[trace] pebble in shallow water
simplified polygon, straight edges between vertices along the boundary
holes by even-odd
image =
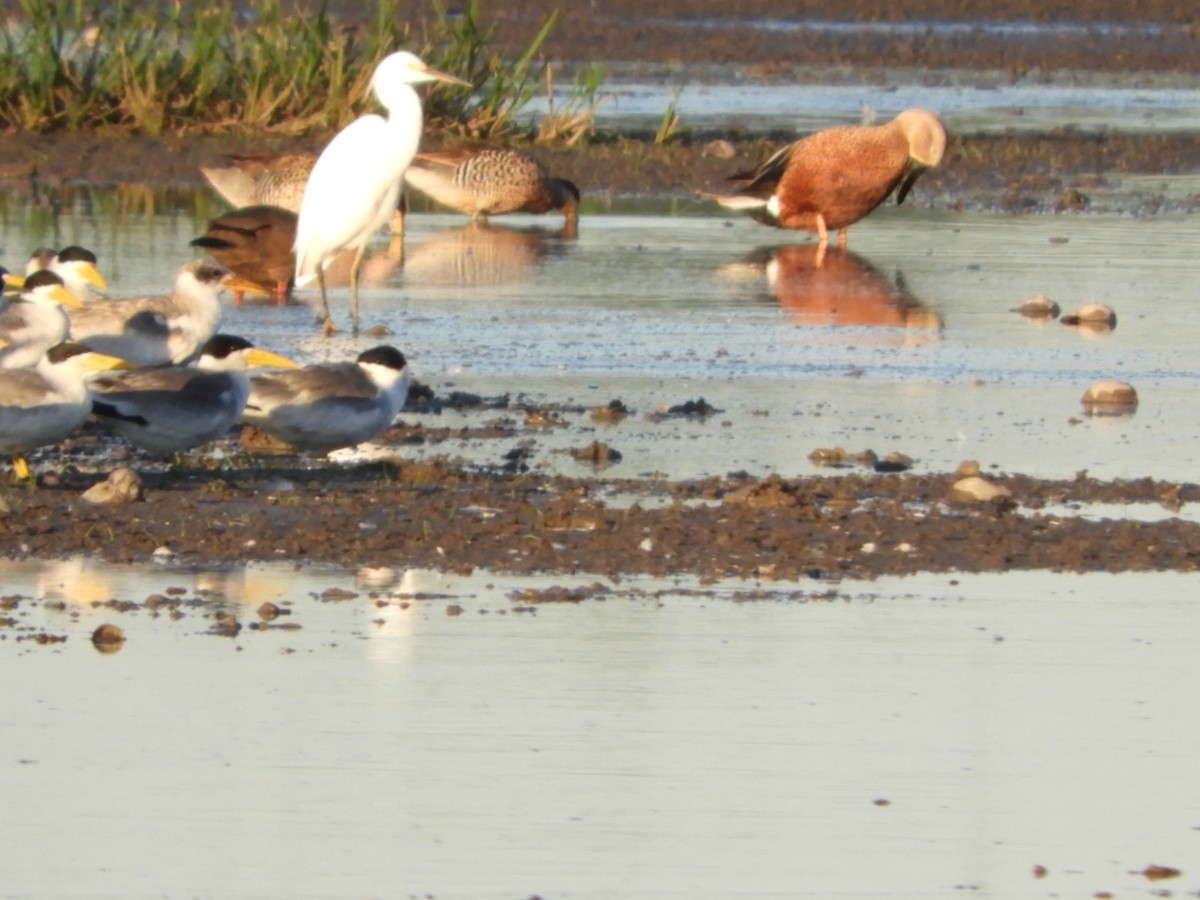
[[[1015,311],[1028,318],[1042,319],[1058,317],[1061,311],[1059,304],[1051,300],[1044,295],[1040,294],[1027,300],[1018,307]]]
[[[1107,379],[1095,383],[1088,388],[1082,398],[1084,409],[1089,415],[1126,415],[1137,409],[1138,397],[1136,390],[1129,383],[1115,379]]]
[[[1088,304],[1076,311],[1064,314],[1060,318],[1060,322],[1065,325],[1082,327],[1092,331],[1106,331],[1115,328],[1117,324],[1117,317],[1114,310],[1104,304]]]
[[[1012,494],[1007,488],[997,485],[978,475],[972,475],[956,480],[949,491],[949,499],[954,502],[965,503],[1000,503],[1011,500]]]

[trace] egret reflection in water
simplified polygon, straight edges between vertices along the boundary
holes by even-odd
[[[448,287],[484,287],[523,282],[533,277],[547,258],[563,252],[576,235],[575,225],[569,224],[560,229],[520,228],[480,223],[473,223],[460,228],[440,232],[425,240],[407,242],[402,274],[406,283],[415,286]]]
[[[732,277],[763,276],[773,297],[796,323],[807,325],[906,329],[935,337],[944,324],[937,312],[923,305],[908,289],[900,272],[890,278],[861,257],[848,250],[822,249],[816,243],[760,248],[741,261],[722,267],[722,274]]]

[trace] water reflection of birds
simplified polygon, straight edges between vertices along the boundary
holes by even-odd
[[[826,253],[816,244],[762,248],[745,261],[725,268],[724,273],[759,272],[765,275],[772,295],[797,323],[805,324],[937,330],[943,322],[935,311],[921,305],[905,286],[901,274],[893,281],[859,256],[843,249]]]
[[[256,284],[278,304],[286,303],[291,294],[295,261],[293,246],[295,242],[297,214],[281,207],[270,205],[257,205],[234,209],[211,220],[204,235],[191,241],[189,245],[202,248],[237,277]],[[245,291],[235,292],[235,301],[241,303]]]
[[[297,227],[295,284],[300,287],[316,279],[320,288],[324,320],[330,322],[323,272],[329,260],[345,250],[356,251],[350,274],[351,314],[354,332],[358,330],[358,266],[367,244],[397,208],[406,171],[417,150],[423,127],[422,102],[412,85],[430,81],[440,81],[470,87],[469,83],[431,67],[409,52],[401,51],[387,56],[377,67],[370,82],[373,93],[387,111],[387,118],[374,114],[362,116],[336,134],[317,159],[304,190]]]
[[[482,146],[464,146],[417,154],[405,173],[405,182],[440,203],[470,216],[477,222],[484,222],[491,216],[514,212],[538,214],[561,210],[568,225],[574,226],[577,221],[580,192],[573,182],[554,175],[540,162],[524,152],[509,148]]]
[[[420,242],[410,241],[406,250],[403,267],[405,281],[414,285],[439,287],[454,286],[491,286],[524,281],[532,277],[547,257],[562,248],[562,241],[573,236],[568,227],[556,232],[539,229],[516,229],[472,222],[463,228],[442,232]]]
[[[814,133],[780,149],[749,172],[735,174],[728,179],[739,187],[730,195],[704,195],[729,208],[749,210],[758,221],[784,228],[817,232],[820,246],[826,244],[829,231],[839,231],[839,247],[845,247],[848,227],[866,216],[897,190],[897,202],[902,204],[919,175],[940,163],[946,146],[946,132],[936,115],[926,109],[909,109],[882,126],[841,126]]]

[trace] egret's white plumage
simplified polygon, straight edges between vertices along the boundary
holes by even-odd
[[[21,478],[29,478],[29,470],[22,453],[34,448],[59,442],[84,422],[91,409],[91,394],[84,378],[88,373],[129,367],[124,361],[93,352],[78,344],[62,343],[50,349],[33,369],[0,370],[0,453],[11,454],[15,473]]]
[[[85,302],[95,297],[104,295],[108,288],[105,280],[98,270],[98,259],[92,251],[77,245],[71,245],[58,251],[46,248],[39,248],[32,253],[26,264],[25,274],[28,276],[39,270],[50,270],[61,278],[67,290],[79,300]]]
[[[69,319],[65,307],[80,307],[81,302],[64,287],[62,279],[51,271],[40,270],[26,278],[19,297],[11,300],[0,301],[0,369],[34,367],[50,348],[66,339],[69,332]]]
[[[401,51],[382,59],[371,80],[371,89],[388,113],[386,118],[375,114],[361,116],[337,134],[318,157],[305,188],[297,223],[295,285],[300,287],[317,278],[321,290],[323,315],[328,322],[329,313],[322,270],[335,255],[348,250],[356,251],[351,270],[352,321],[356,332],[358,324],[358,270],[367,242],[388,222],[399,201],[405,171],[416,153],[423,125],[421,100],[411,85],[434,80],[469,86],[467,82],[428,66],[412,53]]]
[[[96,300],[70,312],[72,339],[98,351],[117,356],[139,366],[179,364],[191,359],[205,342],[215,334],[223,313],[218,293],[225,288],[235,289],[239,284],[224,267],[205,261],[194,261],[180,268],[171,294],[132,298]]]
[[[408,398],[409,370],[404,356],[395,348],[385,345],[365,351],[352,363],[314,365],[290,371],[251,376],[251,395],[242,416],[243,421],[302,451],[326,452],[368,441],[389,428]]]
[[[249,366],[297,368],[297,364],[286,358],[254,347],[249,341],[237,336],[217,334],[205,343],[195,364],[191,366],[143,368],[93,379],[89,384],[93,393],[92,410],[96,416],[134,444],[153,453],[165,455],[184,451],[224,436],[238,420],[250,395]]]

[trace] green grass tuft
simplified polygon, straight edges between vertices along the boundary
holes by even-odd
[[[432,64],[474,84],[474,92],[434,85],[424,96],[429,127],[449,129],[476,139],[494,139],[519,133],[518,115],[526,103],[543,90],[550,73],[538,55],[558,16],[549,14],[520,58],[507,61],[488,49],[491,30],[481,24],[478,0],[471,0],[464,12],[450,16],[439,2],[429,31],[419,37],[401,15],[401,0],[374,0],[362,22],[345,22],[332,17],[323,5],[310,12],[285,10],[282,0],[252,0],[240,6],[173,3],[163,10],[122,0],[19,0],[17,10],[0,23],[0,128],[41,131],[120,127],[147,134],[236,131],[295,134],[340,128],[366,109],[369,79],[377,63],[390,52],[407,47]]]

